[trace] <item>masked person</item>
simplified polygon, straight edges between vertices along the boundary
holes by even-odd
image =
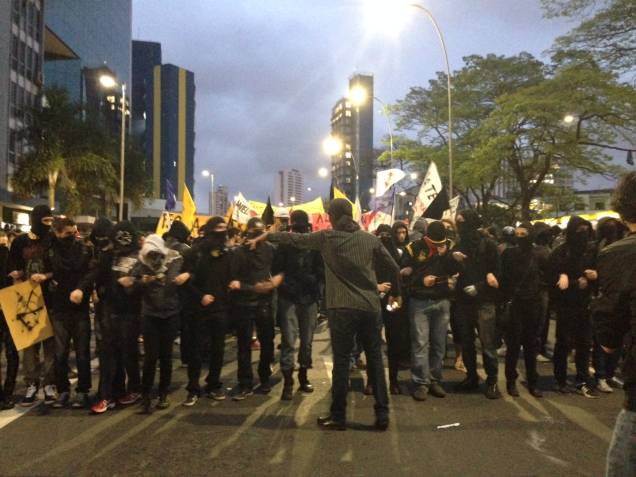
[[[418,401],[425,401],[428,394],[441,398],[445,397],[446,393],[442,386],[442,376],[443,360],[445,355],[447,330],[450,318],[450,298],[454,292],[456,277],[461,267],[451,256],[445,227],[440,221],[429,223],[426,235],[419,241],[411,243],[407,249],[409,253],[409,267],[412,268],[409,304],[409,320],[411,328],[412,378],[414,388],[411,396]]]
[[[180,349],[180,356],[182,364],[187,365],[190,353],[193,347],[192,343],[188,342],[188,337],[193,336],[187,329],[196,318],[198,301],[191,295],[190,290],[186,287],[180,287],[179,290],[182,309],[179,323]],[[178,252],[181,256],[185,256],[190,249],[189,241],[191,233],[190,229],[180,220],[176,220],[171,225],[170,230],[163,235],[165,246]]]
[[[391,304],[400,300],[399,268],[378,238],[361,230],[354,221],[351,203],[344,199],[334,199],[329,206],[329,215],[333,230],[325,230],[309,234],[287,233],[266,233],[249,244],[258,247],[265,239],[275,243],[291,245],[300,249],[320,251],[325,267],[326,295],[334,360],[331,413],[318,419],[318,425],[324,429],[346,430],[346,401],[349,385],[349,362],[356,335],[360,341],[367,357],[368,373],[373,385],[376,419],[375,425],[378,430],[387,430],[389,423],[388,396],[382,360],[381,341],[382,326],[376,269],[383,268],[390,272],[395,298],[390,299]]]
[[[278,303],[282,338],[280,365],[284,380],[281,400],[291,400],[293,396],[293,383],[294,357],[297,339],[301,341],[298,357],[299,366],[298,377],[301,391],[308,393],[314,392],[308,378],[308,371],[312,366],[312,345],[318,312],[318,302],[320,298],[320,284],[324,276],[322,260],[317,252],[297,249],[288,245],[281,245],[275,252],[272,274],[281,282],[278,292]],[[310,232],[309,218],[306,212],[297,209],[290,214],[291,232],[305,234]]]
[[[272,304],[271,270],[274,256],[273,246],[266,243],[260,243],[254,248],[239,246],[234,250],[237,270],[236,279],[231,282],[229,287],[233,292],[233,319],[238,341],[238,374],[239,386],[232,400],[240,401],[250,396],[253,392],[253,375],[251,359],[252,328],[255,325],[260,346],[258,373],[260,380],[259,392],[266,393],[271,392],[270,377],[272,373],[271,366],[274,355],[274,318]],[[248,221],[246,238],[254,239],[265,233],[265,225],[261,219],[253,218]]]
[[[613,477],[636,475],[636,401],[636,335],[636,173],[632,172],[623,176],[616,187],[613,199],[613,210],[617,211],[629,230],[628,235],[601,250],[598,256],[598,297],[592,302],[595,334],[599,343],[606,353],[619,354],[625,344],[625,359],[622,366],[625,397],[623,407],[617,418],[607,457],[606,476]]]
[[[197,307],[191,323],[186,329],[189,335],[183,336],[191,347],[189,351],[187,397],[183,405],[187,407],[195,405],[201,395],[200,377],[203,359],[210,365],[206,383],[205,392],[209,398],[220,401],[226,398],[222,383],[220,379],[223,364],[225,345],[225,336],[228,329],[231,306],[228,286],[236,274],[235,260],[227,245],[227,225],[222,217],[217,216],[210,219],[201,229],[203,236],[184,257],[184,272],[190,275],[186,286]],[[209,342],[209,353],[204,356],[205,344]]]
[[[475,331],[479,330],[479,338],[481,342],[484,367],[487,375],[485,396],[490,399],[497,399],[501,397],[497,384],[498,369],[497,344],[496,305],[499,285],[500,263],[496,243],[480,234],[481,219],[475,210],[464,210],[457,214],[456,221],[459,234],[459,242],[452,256],[462,264],[462,270],[459,274],[456,291],[456,312],[464,363],[467,371],[467,378],[455,387],[459,392],[478,389],[479,381],[477,366],[475,340]]]
[[[147,236],[139,253],[139,260],[132,270],[130,276],[123,277],[122,284],[125,288],[140,292],[142,299],[142,329],[145,353],[144,357],[142,390],[143,394],[142,404],[144,413],[151,413],[151,394],[154,384],[157,362],[159,362],[160,370],[158,409],[167,409],[170,405],[168,398],[168,391],[171,383],[172,369],[172,354],[173,342],[177,333],[181,308],[176,280],[181,271],[183,258],[179,253],[166,247],[164,241],[160,236],[154,234]]]
[[[405,223],[400,221],[396,221],[391,228],[392,236],[395,245],[398,250],[402,250],[404,253],[408,244],[410,243],[408,227]]]
[[[118,405],[128,405],[138,402],[141,398],[138,339],[140,332],[140,317],[141,301],[138,295],[129,293],[122,287],[138,262],[139,254],[138,235],[134,226],[129,221],[122,221],[114,226],[111,233],[112,248],[107,247],[100,255],[99,273],[96,282],[98,294],[103,304],[103,312],[96,315],[101,336],[100,347],[100,381],[99,400],[90,410],[95,414],[101,414]]]
[[[557,315],[556,342],[554,352],[554,372],[559,393],[569,393],[571,389],[567,382],[567,357],[573,345],[575,349],[576,380],[575,384],[577,392],[587,398],[598,398],[599,395],[589,374],[590,349],[592,345],[592,333],[589,308],[593,285],[597,278],[596,265],[596,251],[591,241],[593,228],[589,222],[577,216],[572,216],[567,225],[565,242],[556,248],[550,256],[552,271],[553,294]]]
[[[531,395],[537,398],[543,397],[537,386],[538,379],[537,366],[537,343],[538,329],[542,322],[541,314],[542,310],[540,295],[543,287],[543,277],[547,274],[549,255],[533,245],[532,224],[522,223],[515,228],[516,246],[506,248],[502,255],[502,270],[501,285],[502,293],[509,304],[506,311],[505,336],[507,347],[505,368],[508,394],[517,398],[519,394],[516,383],[518,377],[517,366],[521,346],[523,345],[528,389]]]
[[[9,255],[9,273],[15,284],[28,279],[41,286],[47,308],[49,304],[48,277],[45,273],[44,259],[52,240],[51,227],[53,220],[51,209],[44,205],[38,205],[31,211],[31,231],[17,237],[12,243]],[[40,375],[41,373],[44,387],[44,396],[45,404],[52,404],[56,401],[55,382],[55,341],[52,337],[27,348],[23,352],[23,372],[27,389],[20,405],[28,407],[34,404],[40,384]],[[40,367],[40,349],[43,353],[43,361]]]
[[[15,387],[19,364],[19,355],[17,351],[4,316],[0,307],[0,356],[4,349],[6,364],[6,372],[3,384],[2,379],[2,370],[0,367],[0,411],[12,409],[15,405],[14,394]],[[10,286],[10,280],[8,276],[8,260],[9,256],[8,239],[7,234],[0,230],[0,289]]]
[[[93,286],[90,270],[92,254],[89,248],[76,238],[77,229],[74,221],[69,218],[56,218],[53,223],[54,239],[45,257],[45,272],[51,276],[49,283],[49,312],[54,331],[58,399],[52,407],[63,408],[70,404],[73,409],[89,408],[89,391],[91,387],[90,350],[91,327],[89,316],[89,301]],[[68,364],[71,342],[75,352],[78,374],[77,391],[71,403],[70,384],[68,377],[69,368]]]
[[[539,297],[541,306],[540,315],[540,322],[538,330],[538,347],[537,362],[542,363],[546,363],[552,361],[548,355],[547,346],[551,312],[550,307],[550,291],[552,287],[550,285],[550,269],[547,269],[542,277],[541,289]],[[550,227],[546,224],[542,222],[537,222],[533,225],[532,234],[534,238],[534,248],[540,255],[549,257],[551,252],[550,244],[552,237],[552,233]]]

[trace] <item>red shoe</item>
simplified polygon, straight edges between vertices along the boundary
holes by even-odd
[[[106,412],[107,410],[112,409],[115,407],[115,402],[106,400],[101,400],[91,407],[91,413],[96,414],[101,414]]]
[[[133,404],[141,400],[141,393],[129,393],[124,396],[118,399],[118,403],[125,406]]]

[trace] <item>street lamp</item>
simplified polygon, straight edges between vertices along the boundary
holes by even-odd
[[[289,200],[290,200],[291,203],[295,203],[296,202],[296,198],[295,196],[291,196]]]
[[[118,220],[123,221],[124,197],[124,182],[125,160],[125,127],[126,105],[126,84],[125,82],[121,84],[121,133],[120,156],[120,184],[119,203]],[[106,89],[112,89],[119,85],[113,76],[104,74],[100,76],[99,80],[101,85]]]
[[[327,178],[329,174],[328,168],[322,167],[318,170],[318,173],[319,177],[323,178]]]
[[[366,0],[364,8],[368,26],[391,25],[390,31],[394,33],[405,23],[407,18],[406,13],[408,7],[417,9],[424,13],[432,23],[438,37],[442,50],[445,62],[447,81],[448,117],[448,148],[449,196],[453,195],[453,177],[452,124],[452,92],[451,75],[446,44],[440,28],[435,18],[429,10],[422,5],[417,3],[406,2],[402,0]],[[387,31],[387,28],[383,26],[382,31]]]
[[[570,114],[564,115],[563,122],[567,124],[572,124],[575,120],[576,119],[574,115]]]
[[[214,174],[208,170],[203,170],[201,173],[202,176],[210,179],[209,205],[209,215],[213,215],[215,212],[214,181]]]
[[[341,139],[335,136],[330,135],[323,141],[322,145],[324,153],[331,157],[337,155],[341,153],[343,149],[343,143]]]

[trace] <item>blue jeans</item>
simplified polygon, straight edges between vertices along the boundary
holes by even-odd
[[[631,477],[636,475],[636,412],[630,411],[623,409],[618,415],[615,426],[611,443],[608,452],[607,458],[606,477]]]
[[[281,297],[279,298],[280,324],[282,337],[281,344],[281,356],[280,361],[281,367],[281,371],[289,371],[293,369],[294,365],[294,353],[297,339],[300,339],[300,345],[298,361],[301,368],[312,368],[312,345],[317,316],[317,303],[305,304],[295,304]]]
[[[450,319],[450,301],[445,299],[437,300],[423,300],[412,297],[409,304],[409,315],[411,328],[412,374],[413,383],[417,386],[430,385],[431,381],[441,381],[443,361],[445,355],[447,330]]]

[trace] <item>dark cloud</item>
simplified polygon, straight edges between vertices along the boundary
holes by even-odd
[[[229,186],[232,194],[241,191],[247,196],[263,199],[272,191],[274,174],[278,169],[295,167],[304,172],[308,185],[325,194],[328,185],[316,178],[316,170],[327,163],[320,150],[321,141],[328,132],[331,106],[345,92],[348,77],[355,71],[373,72],[376,82],[376,94],[388,103],[403,96],[411,85],[424,83],[443,65],[434,32],[424,20],[416,18],[398,41],[370,36],[363,31],[360,15],[362,1],[323,0],[319,2],[307,0],[192,0],[175,2],[171,0],[134,0],[134,37],[162,42],[164,61],[194,70],[196,85],[196,173],[209,167],[217,173],[217,183]],[[552,38],[566,29],[565,24],[541,19],[538,1],[478,0],[453,0],[431,6],[446,35],[452,64],[459,66],[462,55],[487,53],[512,54],[525,50],[539,54],[551,44]],[[207,208],[207,181],[199,180],[195,189],[196,200],[203,209]],[[376,115],[376,144],[385,133],[386,124]]]

